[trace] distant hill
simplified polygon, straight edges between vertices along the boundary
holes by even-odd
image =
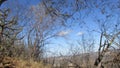
[[[85,53],[77,55],[65,56],[51,57],[46,59],[46,62],[53,65],[55,67],[59,67],[64,65],[65,66],[75,66],[79,65],[79,66],[87,68],[84,66],[88,66],[87,65],[94,68],[94,63],[97,57],[98,57],[98,53],[96,52],[92,52],[94,53]],[[115,49],[117,50],[110,50],[107,52],[106,52],[102,61],[103,65],[107,68],[113,68],[115,66],[118,66],[116,68],[118,67],[119,64],[120,66],[120,49]],[[111,65],[112,63],[112,66]]]

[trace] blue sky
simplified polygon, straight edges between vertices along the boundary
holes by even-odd
[[[95,46],[94,50],[97,51],[99,43],[99,39],[100,33],[96,32],[99,31],[100,31],[99,26],[100,25],[97,25],[101,23],[97,23],[96,22],[97,19],[102,19],[100,20],[104,21],[107,15],[108,16],[110,14],[114,15],[113,16],[110,21],[108,21],[109,23],[108,24],[110,25],[114,23],[117,19],[118,15],[117,17],[117,13],[119,13],[117,8],[116,10],[116,6],[113,7],[113,10],[111,10],[108,6],[108,5],[105,5],[106,10],[102,9],[105,11],[108,11],[104,14],[102,14],[100,10],[98,10],[103,8],[101,4],[99,4],[100,2],[99,0],[95,1],[98,2],[98,6],[101,6],[97,8],[95,7],[93,7],[90,9],[87,8],[77,12],[73,15],[73,17],[66,20],[67,25],[73,24],[72,25],[70,28],[66,28],[66,29],[59,32],[58,35],[61,37],[53,38],[51,40],[51,44],[50,44],[46,46],[47,50],[49,50],[54,54],[56,53],[57,56],[59,53],[68,54],[69,52],[70,45],[67,43],[71,43],[75,45],[72,46],[74,46],[78,45],[77,42],[79,39],[79,42],[82,37],[83,34],[87,40],[88,39],[91,38],[95,40],[96,44],[95,42]],[[40,0],[9,0],[9,4],[2,5],[4,6],[2,7],[7,6],[11,6],[12,8],[16,6],[12,6],[12,3],[17,2],[21,3],[22,4],[24,5],[22,6],[28,6],[28,7],[33,5],[35,6],[39,4]],[[72,13],[72,11],[68,11],[72,9],[68,8],[64,8],[60,11],[64,10],[63,14],[64,13]],[[117,0],[107,0],[113,3],[111,4],[109,4],[110,7],[113,4],[117,3]],[[69,2],[66,3],[70,2],[69,3],[73,1],[74,0],[65,0]],[[11,3],[10,1],[15,1]],[[92,30],[97,30],[95,31]],[[58,0],[54,0],[56,1]],[[91,0],[90,2],[92,2]],[[90,5],[89,3],[88,5]],[[111,25],[110,27],[112,27]]]

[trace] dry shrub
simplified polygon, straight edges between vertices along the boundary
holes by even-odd
[[[50,68],[50,65],[45,65],[41,62],[36,62],[32,60],[27,61],[29,60],[23,60],[16,58],[5,57],[2,61],[1,63],[0,61],[0,68]]]

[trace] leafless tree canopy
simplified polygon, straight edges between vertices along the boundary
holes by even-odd
[[[4,57],[8,56],[12,58],[13,57],[19,58],[25,60],[33,60],[39,62],[44,62],[44,64],[50,64],[52,68],[73,68],[71,67],[78,68],[94,68],[98,67],[99,68],[119,68],[120,66],[120,35],[120,11],[119,13],[120,7],[120,1],[118,0],[37,0],[34,2],[31,0],[24,0],[26,1],[20,0],[0,0],[0,63],[1,65],[4,58]],[[64,53],[51,52],[55,50],[50,51],[49,48],[50,45],[57,48],[59,44],[59,43],[63,46],[63,52],[67,51],[65,56]],[[84,31],[78,33],[77,36],[73,36],[76,31]],[[69,45],[66,50],[64,45]],[[64,43],[59,40],[63,39]],[[48,53],[50,53],[53,55],[48,55]],[[57,56],[53,56],[57,53]],[[58,44],[53,43],[55,42],[58,43]],[[68,32],[66,31],[64,30],[68,30]]]

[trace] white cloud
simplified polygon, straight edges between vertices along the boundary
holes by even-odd
[[[84,34],[85,33],[81,32],[79,32],[75,35],[80,36]]]
[[[71,30],[67,30],[65,31],[61,31],[57,34],[60,36],[64,36],[69,34],[70,32],[71,34]]]

